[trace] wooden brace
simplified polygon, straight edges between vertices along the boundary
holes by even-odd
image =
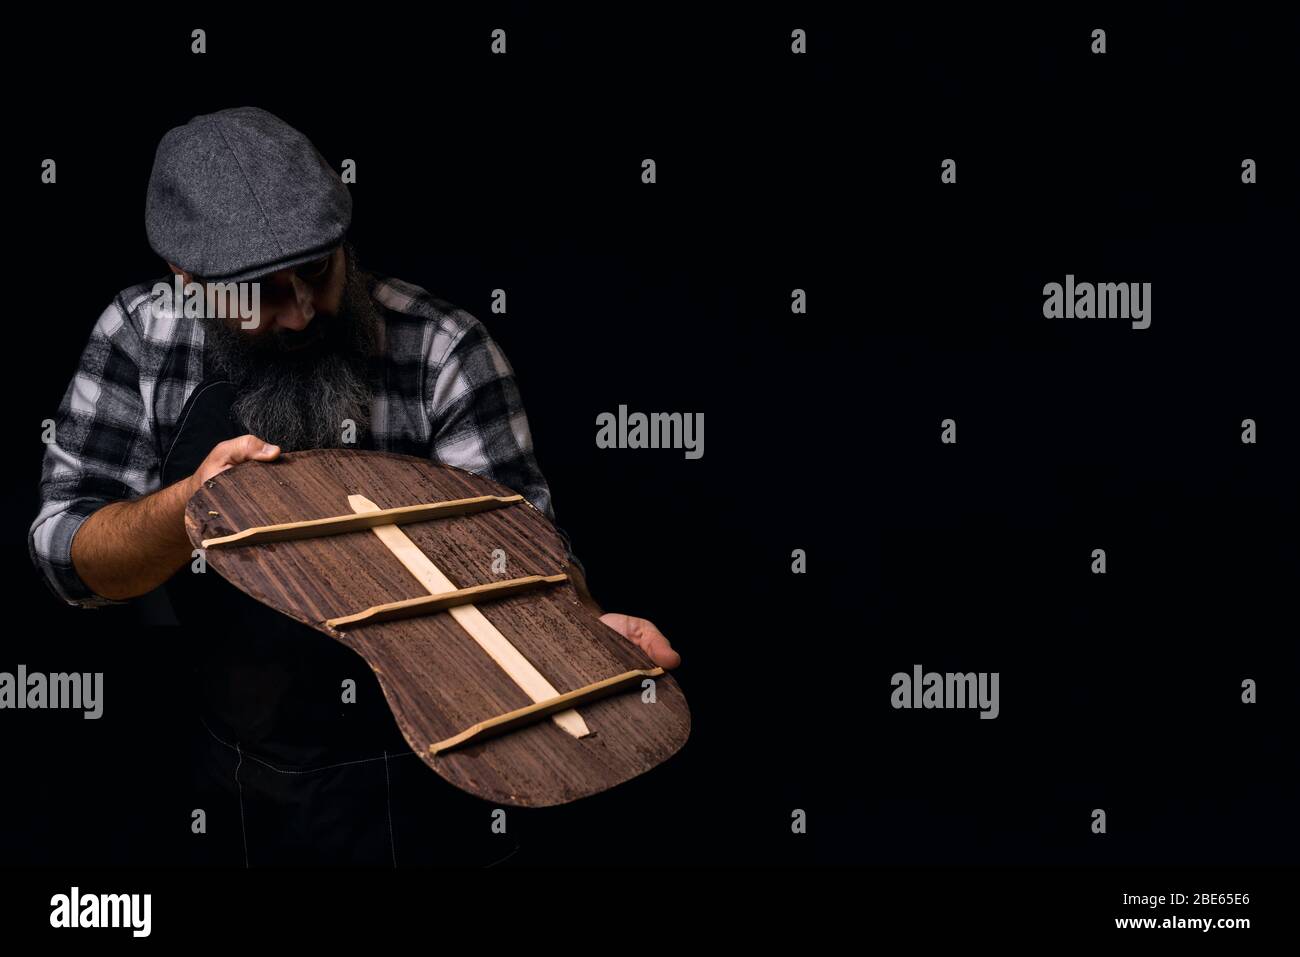
[[[202,540],[202,547],[209,548],[236,545],[248,545],[313,538],[370,529],[387,525],[396,525],[471,514],[501,507],[523,501],[523,495],[515,494],[506,496],[488,495],[372,511],[361,514],[347,514],[318,519],[252,527],[230,535]]]
[[[374,606],[358,613],[326,620],[326,626],[341,630],[361,625],[415,617],[481,601],[502,598],[568,580],[567,574],[533,575],[467,587]]]
[[[509,641],[482,613],[473,603],[450,607],[446,612],[505,672],[535,702],[547,700],[560,693]],[[380,525],[371,530],[429,593],[435,595],[457,590],[456,584],[446,577],[400,528]],[[552,721],[576,739],[586,736],[591,732],[576,710],[570,709],[552,715]],[[349,505],[359,514],[373,514],[379,508],[362,495],[348,495]]]
[[[555,712],[571,709],[624,689],[643,678],[661,675],[665,672],[661,666],[649,669],[633,670],[585,686],[477,723],[456,735],[430,745],[428,749],[432,756],[539,720]]]

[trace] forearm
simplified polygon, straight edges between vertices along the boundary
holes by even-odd
[[[73,540],[71,553],[73,564],[82,581],[97,594],[109,599],[122,600],[142,595],[166,581],[190,558],[192,549],[184,528],[184,511],[189,498],[197,488],[197,479],[192,476],[140,499],[108,504],[87,518]]]

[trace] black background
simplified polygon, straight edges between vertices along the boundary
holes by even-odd
[[[241,19],[193,13],[100,22],[70,38],[51,23],[25,34],[26,53],[54,80],[19,73],[7,160],[13,211],[5,408],[12,435],[1,540],[9,612],[0,670],[105,672],[105,717],[55,712],[1,713],[0,853],[7,864],[177,864],[192,854],[182,752],[190,720],[178,629],[142,627],[129,609],[75,611],[49,596],[26,557],[41,455],[40,421],[53,415],[95,319],[120,288],[164,275],[143,234],[143,195],[158,138],[194,115],[236,105],[261,105],[307,133],[330,162],[357,161],[353,240],[366,267],[421,285],[483,319],[514,365],[558,513],[604,607],[654,619],[685,657],[677,674],[693,709],[692,739],[668,765],[608,793],[554,810],[509,812],[518,849],[505,864],[1271,864],[1296,860],[1295,768],[1297,517],[1295,61],[1296,22],[1243,7],[1211,13],[1158,4],[1144,13],[1092,5],[1051,15],[923,12],[851,20],[832,9],[769,5],[714,14],[642,8],[623,18],[506,5],[471,14],[417,13]],[[920,663],[928,670],[1001,672],[1001,715],[891,709],[890,676]],[[1152,282],[1152,324],[1042,318],[1042,286],[1070,273],[1080,281]],[[595,448],[597,413],[631,409],[705,413],[705,454]],[[489,32],[508,29],[508,56],[489,56]],[[790,55],[791,28],[808,29],[809,54]],[[957,419],[958,445],[940,445],[940,421]],[[494,287],[508,290],[508,315],[489,314]],[[208,30],[206,56],[188,52],[194,26]],[[58,160],[58,185],[38,181],[43,158]],[[794,287],[808,290],[808,315],[789,312]],[[1240,183],[1242,158],[1257,160],[1259,184]],[[1240,443],[1241,419],[1257,420],[1258,445]],[[1107,29],[1108,53],[1089,53],[1093,27]],[[939,183],[945,157],[958,160],[957,185]],[[1259,704],[1240,703],[1245,677],[1259,682]],[[1089,573],[1096,547],[1107,549],[1108,575]],[[808,574],[790,573],[793,548],[807,550]],[[792,809],[808,812],[808,834],[791,834]],[[639,182],[644,157],[657,160],[658,183]],[[1096,807],[1108,812],[1108,834],[1090,833]]]

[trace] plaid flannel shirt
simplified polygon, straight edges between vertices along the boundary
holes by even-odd
[[[187,399],[204,378],[203,330],[199,321],[165,310],[155,313],[151,282],[123,290],[99,317],[57,413],[54,441],[47,446],[42,469],[39,512],[28,534],[31,558],[57,596],[70,604],[88,607],[114,603],[88,589],[70,560],[73,537],[89,515],[112,501],[137,498],[159,489],[163,459],[178,429],[178,419]],[[369,292],[383,320],[380,354],[375,361],[370,446],[379,450],[422,456],[487,476],[521,494],[553,521],[550,490],[536,462],[528,422],[509,362],[475,317],[415,286],[390,278],[372,277]],[[569,546],[569,537],[560,530],[570,560],[581,569]]]

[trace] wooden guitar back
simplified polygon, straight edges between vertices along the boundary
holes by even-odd
[[[472,726],[535,702],[447,611],[335,630],[324,622],[387,603],[430,594],[374,531],[368,529],[302,540],[207,548],[206,564],[253,598],[322,632],[322,640],[338,640],[363,657],[375,673],[404,738],[433,770],[456,787],[498,804],[536,807],[560,804],[602,791],[656,767],[676,752],[689,736],[690,714],[680,687],[667,673],[653,677],[653,696],[641,684],[576,708],[590,733],[576,738],[550,717],[434,755],[428,749]],[[510,495],[512,491],[478,475],[412,457],[373,452],[323,450],[283,455],[274,463],[245,463],[214,477],[191,498],[186,513],[187,532],[195,545],[253,527],[350,514],[349,496],[362,495],[382,509],[487,495]],[[654,668],[650,659],[581,604],[571,581],[474,605],[560,694],[633,670]],[[566,549],[552,524],[526,501],[489,511],[400,525],[401,530],[458,589],[528,575],[551,575],[566,570]],[[493,551],[504,551],[508,572],[493,573]]]

